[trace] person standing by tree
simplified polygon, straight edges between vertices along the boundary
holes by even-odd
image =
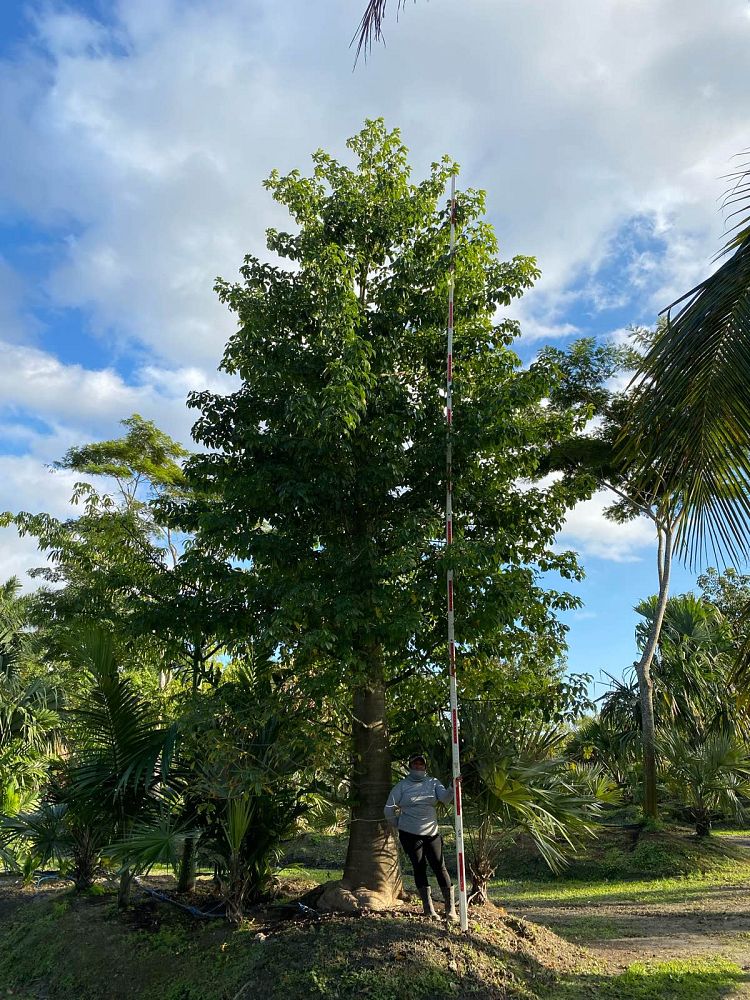
[[[384,809],[386,820],[398,833],[400,842],[412,865],[416,885],[427,917],[438,917],[433,904],[427,873],[428,862],[436,877],[444,898],[446,919],[456,921],[455,893],[443,857],[443,840],[438,828],[436,809],[437,802],[449,803],[453,797],[452,788],[445,788],[438,779],[427,774],[425,757],[421,754],[415,754],[408,760],[409,771],[407,776],[396,784],[391,791]]]

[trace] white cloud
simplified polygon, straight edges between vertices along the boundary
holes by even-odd
[[[136,411],[190,448],[190,428],[196,415],[184,405],[189,390],[197,389],[227,390],[232,384],[228,378],[210,376],[194,368],[167,370],[152,365],[141,368],[130,385],[113,369],[92,370],[79,365],[67,365],[41,349],[0,342],[0,445],[12,454],[0,454],[0,510],[47,512],[59,517],[73,516],[78,512],[68,503],[77,474],[50,470],[49,466],[75,444],[121,435],[120,421]],[[25,575],[27,569],[44,563],[32,539],[18,537],[14,528],[0,529],[0,582],[11,575],[19,575],[27,586],[36,586]]]
[[[215,273],[233,276],[245,250],[263,250],[263,230],[282,216],[259,185],[272,166],[306,166],[309,152],[320,145],[337,150],[366,115],[382,114],[402,127],[420,167],[447,149],[463,163],[462,182],[484,185],[505,251],[537,253],[545,275],[526,312],[538,318],[537,333],[565,334],[544,316],[573,276],[599,264],[617,227],[636,214],[651,219],[668,244],[663,258],[642,264],[644,311],[655,310],[703,269],[713,250],[722,224],[715,207],[730,156],[747,143],[750,25],[743,0],[664,0],[660,3],[617,0],[473,0],[415,5],[388,25],[388,42],[352,73],[352,52],[347,48],[361,4],[330,0],[324,10],[306,0],[222,0],[120,0],[115,23],[105,28],[80,13],[39,6],[37,44],[1,70],[6,161],[0,169],[0,190],[20,210],[57,227],[62,240],[48,286],[56,303],[85,307],[99,330],[142,345],[168,365],[214,364],[232,323],[210,290]],[[659,282],[650,281],[658,263]]]
[[[183,405],[188,389],[227,383],[210,379],[233,321],[211,291],[216,273],[232,278],[247,251],[263,253],[265,227],[286,222],[260,183],[273,167],[309,169],[309,152],[320,146],[338,152],[366,116],[384,115],[411,147],[417,176],[445,150],[462,163],[461,183],[485,187],[503,253],[535,253],[545,273],[540,284],[516,309],[528,341],[567,337],[588,331],[568,315],[572,307],[598,311],[632,302],[635,321],[649,319],[702,276],[719,242],[723,220],[717,207],[734,154],[747,146],[750,20],[745,0],[523,0],[422,0],[388,23],[388,48],[378,47],[353,74],[349,42],[364,0],[330,0],[323,6],[299,0],[123,0],[103,7],[112,19],[105,25],[68,6],[32,0],[37,37],[0,62],[0,120],[5,148],[0,164],[0,194],[7,217],[29,220],[46,234],[35,249],[35,296],[45,295],[48,306],[82,308],[109,353],[111,368],[67,363],[32,345],[39,330],[28,317],[25,282],[4,263],[0,269],[0,429],[14,451],[26,449],[39,478],[17,463],[1,467],[8,503],[32,487],[47,499],[42,463],[58,457],[72,443],[117,433],[117,421],[137,410],[186,443],[193,416]],[[608,499],[599,495],[570,514],[562,540],[587,553],[621,562],[646,557],[654,538],[646,522],[617,527],[600,514]],[[617,239],[636,220],[650,238],[646,250],[636,240],[626,254]],[[126,380],[116,367],[121,351],[138,351],[139,367]],[[624,253],[618,285],[600,274]],[[24,422],[31,413],[46,424],[41,430]]]
[[[6,511],[16,512],[24,510],[34,513],[45,512],[60,518],[74,515],[74,509],[69,502],[73,487],[78,476],[66,471],[53,472],[32,456],[20,456],[0,455],[0,512]],[[39,585],[27,576],[28,569],[45,564],[45,559],[38,551],[35,541],[28,537],[20,538],[14,527],[0,528],[0,582],[17,575],[28,590]]]
[[[610,492],[603,490],[594,495],[590,500],[578,504],[568,515],[564,526],[558,538],[558,546],[575,549],[584,556],[593,556],[615,562],[640,562],[656,552],[656,536],[653,524],[644,516],[623,525],[608,520],[603,512],[615,499]]]
[[[0,424],[0,437],[19,439],[24,415],[30,414],[49,423],[50,431],[46,434],[25,429],[25,434],[35,452],[50,460],[57,457],[71,444],[116,434],[119,422],[136,411],[185,445],[191,445],[190,429],[197,415],[186,408],[186,397],[191,390],[211,389],[224,392],[234,383],[229,378],[207,374],[194,367],[164,369],[150,364],[136,371],[133,382],[127,382],[113,369],[92,370],[78,364],[64,364],[51,354],[40,349],[0,342],[0,420],[10,421],[10,426]],[[56,453],[48,454],[52,443],[59,449]]]

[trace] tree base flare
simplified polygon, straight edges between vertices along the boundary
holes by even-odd
[[[353,913],[364,911],[390,911],[403,907],[397,891],[387,889],[376,891],[362,887],[355,888],[343,880],[327,884],[316,903],[316,909],[321,912],[330,912]]]

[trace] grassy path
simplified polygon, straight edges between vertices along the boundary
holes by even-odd
[[[512,913],[545,925],[566,939],[585,946],[602,965],[613,972],[624,970],[635,962],[656,963],[684,962],[691,960],[724,959],[736,963],[746,975],[747,981],[726,995],[750,998],[750,837],[729,838],[737,847],[747,847],[747,861],[739,861],[723,870],[678,878],[599,882],[594,883],[567,881],[499,881],[493,884],[493,898]]]

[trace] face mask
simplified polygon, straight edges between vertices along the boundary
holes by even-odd
[[[408,773],[409,777],[413,780],[423,780],[426,776],[426,771],[422,769],[410,769]]]

